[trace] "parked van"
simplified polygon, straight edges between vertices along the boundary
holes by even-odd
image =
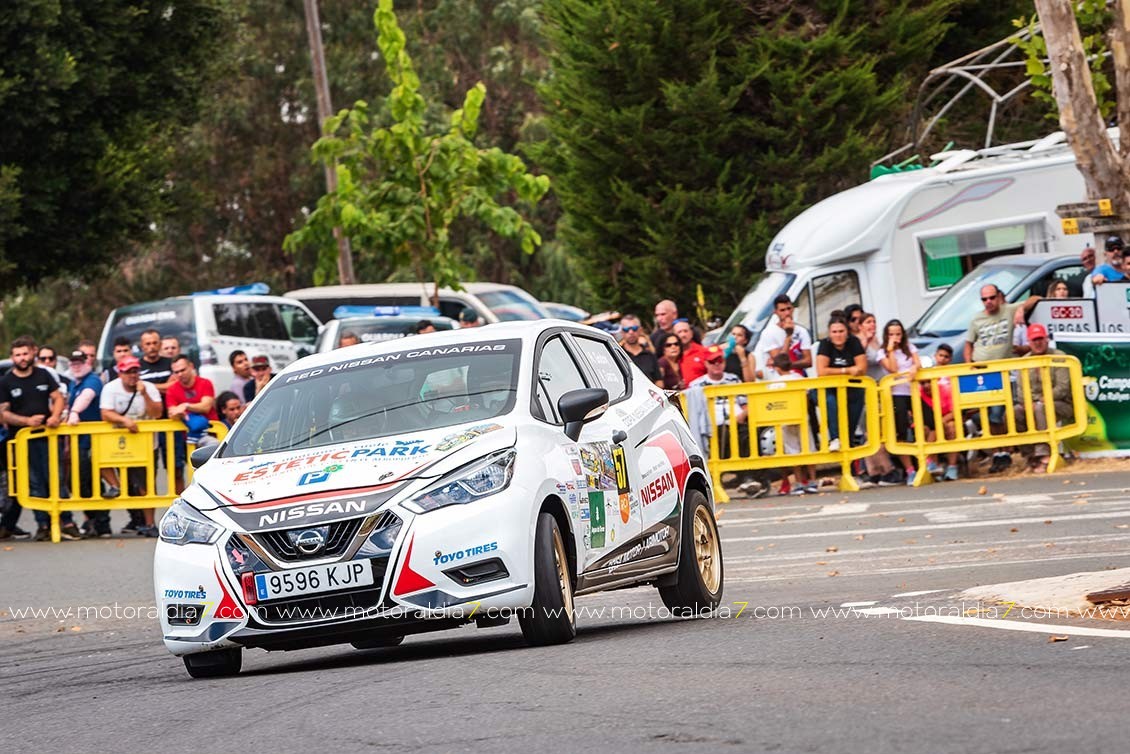
[[[462,283],[464,290],[440,288],[438,307],[442,316],[457,320],[462,309],[469,307],[475,310],[483,324],[503,321],[534,320],[551,317],[538,300],[526,291],[516,286],[484,282]],[[333,310],[341,305],[398,306],[430,306],[434,285],[417,283],[369,284],[325,286],[289,291],[286,296],[302,302],[322,320],[327,322],[333,318]]]
[[[939,297],[914,325],[909,327],[907,334],[923,356],[933,356],[938,344],[947,343],[953,348],[954,363],[964,362],[964,347],[967,330],[972,319],[983,307],[979,291],[985,285],[995,285],[1004,292],[1006,301],[1010,303],[1027,300],[1032,295],[1044,296],[1053,281],[1062,280],[1068,283],[1069,289],[1075,288],[1082,279],[1084,270],[1078,255],[1036,256],[1010,255],[991,259],[984,262]],[[884,321],[880,320],[877,326],[882,327]]]
[[[98,349],[98,354],[104,366],[112,366],[113,341],[121,335],[130,338],[136,352],[141,333],[154,328],[164,337],[177,336],[183,352],[199,365],[200,374],[213,382],[218,391],[226,390],[232,379],[228,356],[235,350],[244,350],[249,357],[261,354],[269,356],[274,371],[278,371],[297,359],[313,353],[320,326],[318,319],[300,302],[284,297],[243,293],[201,293],[124,306],[111,311],[104,327]]]
[[[1085,186],[1061,131],[1044,139],[975,151],[963,150],[933,155],[941,162],[933,167],[887,174],[816,203],[785,226],[773,240],[766,255],[766,273],[738,305],[721,331],[723,337],[738,322],[758,333],[771,315],[774,297],[785,292],[797,303],[796,318],[818,338],[826,333],[829,312],[858,302],[881,323],[893,318],[912,323],[951,286],[985,260],[1007,254],[1077,253],[1092,240],[1091,234],[1064,236],[1055,210],[1057,205],[1085,200]]]

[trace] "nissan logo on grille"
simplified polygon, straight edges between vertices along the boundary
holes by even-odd
[[[302,553],[306,555],[312,555],[316,554],[324,549],[328,533],[328,527],[320,527],[312,529],[303,530],[287,533],[293,545]]]

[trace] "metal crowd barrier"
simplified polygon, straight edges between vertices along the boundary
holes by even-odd
[[[52,541],[60,542],[60,515],[63,511],[108,510],[131,508],[152,508],[168,506],[176,497],[175,481],[168,473],[160,490],[157,485],[157,438],[163,435],[167,457],[175,462],[175,434],[185,434],[185,424],[177,420],[137,421],[139,432],[133,433],[107,422],[84,422],[74,426],[64,425],[54,429],[41,426],[21,428],[7,444],[7,453],[10,493],[23,507],[47,512],[50,516]],[[29,444],[36,441],[45,442],[48,468],[48,496],[32,498],[29,474],[24,472],[30,465]],[[90,439],[90,496],[81,497],[80,478],[83,463],[79,445],[80,438]],[[100,482],[102,469],[117,469],[120,496],[104,499]],[[144,469],[144,494],[131,494],[128,471]],[[210,434],[222,441],[228,430],[221,422],[211,422]],[[186,484],[191,480],[192,468],[187,459],[195,446],[188,442],[185,467]]]
[[[905,374],[885,376],[878,386],[883,410],[882,440],[889,454],[915,456],[918,470],[913,486],[932,482],[933,478],[926,468],[927,455],[1043,443],[1050,446],[1048,472],[1055,471],[1060,462],[1059,441],[1082,434],[1086,428],[1087,418],[1081,365],[1076,357],[1063,355],[1044,355],[977,363],[967,363],[922,369],[913,381]],[[893,407],[893,387],[906,384],[911,385],[912,439],[897,437]],[[1064,370],[1060,375],[1070,379],[1072,420],[1058,426],[1052,394],[1052,370]],[[943,418],[940,388],[942,380],[948,380],[952,396],[954,437],[947,440]],[[990,433],[990,409],[1003,406],[1004,433]],[[932,411],[937,439],[928,443],[923,419],[925,411]],[[966,422],[970,418],[979,419],[980,430],[976,435],[967,431]],[[1039,373],[1042,390],[1039,395],[1032,395],[1032,376]],[[1046,430],[1037,429],[1036,410],[1042,410]],[[922,399],[924,390],[930,394],[933,407],[925,406]]]
[[[792,380],[704,386],[702,407],[709,432],[709,467],[713,478],[716,501],[724,503],[730,501],[721,483],[722,473],[820,464],[839,463],[841,468],[840,490],[858,491],[859,487],[850,469],[852,460],[869,456],[878,451],[880,431],[878,385],[869,377],[830,376]],[[848,424],[849,391],[860,391],[853,396],[862,401],[862,422],[866,432],[861,445],[851,445],[857,428]],[[736,416],[743,400],[748,410],[745,424],[730,420],[720,427],[715,423],[715,400],[726,400],[726,417]],[[832,450],[827,423],[829,391],[835,391],[839,448]],[[700,437],[699,419],[692,415],[697,398],[684,394],[683,407],[695,435]],[[762,453],[760,438],[770,429],[775,433],[773,453]],[[800,453],[787,453],[787,434],[797,443]]]

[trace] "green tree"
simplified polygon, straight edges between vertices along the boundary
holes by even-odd
[[[542,90],[551,138],[539,145],[534,157],[550,174],[565,214],[557,236],[582,262],[585,275],[599,299],[609,305],[644,310],[660,297],[673,297],[689,312],[698,282],[704,287],[707,308],[727,312],[763,269],[763,254],[774,232],[811,202],[865,179],[870,160],[881,155],[892,129],[903,125],[908,106],[908,85],[926,70],[931,52],[946,32],[945,16],[955,0],[806,2],[783,5],[730,0],[544,0],[553,74]]]
[[[350,237],[358,257],[373,255],[396,267],[410,270],[417,280],[455,287],[472,273],[461,248],[451,243],[451,225],[462,219],[474,220],[503,237],[518,239],[522,250],[530,254],[542,239],[516,209],[499,203],[498,198],[511,195],[533,205],[548,191],[548,177],[529,175],[521,159],[496,148],[479,148],[472,143],[487,90],[480,82],[467,91],[462,107],[452,113],[447,131],[433,132],[425,119],[426,103],[420,92],[420,82],[405,46],[406,40],[392,8],[392,0],[381,0],[374,16],[379,46],[394,87],[384,103],[392,124],[382,128],[363,99],[327,121],[326,134],[312,149],[319,161],[337,166],[338,190],[323,196],[303,227],[286,238],[286,248],[292,251],[309,244],[318,250],[317,282],[328,280],[336,267],[336,250],[331,230],[338,226]]]
[[[126,249],[129,241],[150,237],[151,227],[168,211],[166,181],[173,140],[179,127],[196,118],[199,93],[209,77],[218,46],[224,45],[228,20],[222,0],[187,0],[178,3],[112,0],[95,4],[70,0],[8,0],[0,17],[0,134],[0,282],[8,288],[61,272],[90,274]]]

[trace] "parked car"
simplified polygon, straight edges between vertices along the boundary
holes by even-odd
[[[971,320],[983,306],[979,296],[980,287],[992,283],[1003,291],[1007,302],[1022,301],[1033,295],[1044,296],[1053,280],[1062,279],[1073,285],[1084,273],[1078,255],[1008,255],[987,260],[965,276],[936,301],[908,331],[910,339],[923,355],[932,356],[938,345],[948,343],[953,349],[955,363],[964,361],[965,336]]]
[[[221,444],[193,452],[194,481],[164,515],[154,558],[154,581],[164,643],[195,678],[238,673],[244,648],[283,650],[347,643],[359,648],[396,645],[406,635],[468,624],[501,625],[516,614],[528,644],[566,643],[575,636],[574,595],[652,583],[667,606],[687,617],[718,606],[723,591],[723,565],[710,480],[701,454],[682,415],[629,360],[611,337],[588,327],[551,320],[537,323],[503,323],[478,331],[447,332],[364,345],[302,359],[279,374],[237,422]]]
[[[340,347],[342,334],[349,332],[357,336],[361,343],[372,343],[398,339],[415,333],[414,327],[423,319],[430,321],[437,330],[444,331],[460,328],[458,322],[438,315],[438,310],[430,307],[339,307],[333,311],[334,317],[324,325],[318,337],[316,352],[323,353]]]
[[[441,315],[457,321],[463,309],[469,307],[475,311],[483,324],[505,321],[535,320],[549,318],[550,314],[537,299],[521,288],[497,283],[463,283],[463,290],[440,288],[438,306]],[[433,285],[416,283],[384,283],[374,284],[324,286],[291,291],[285,295],[303,302],[323,321],[331,320],[333,310],[341,305],[398,306],[432,306]]]
[[[199,365],[200,374],[218,386],[229,384],[232,376],[228,357],[233,350],[244,350],[250,357],[260,354],[268,356],[274,371],[279,371],[295,360],[314,352],[320,322],[302,303],[289,298],[249,293],[205,292],[119,307],[111,312],[104,326],[98,349],[98,353],[104,367],[112,366],[113,341],[120,336],[129,337],[136,349],[141,333],[151,328],[159,331],[163,337],[177,336],[183,352]]]
[[[585,310],[575,306],[560,303],[543,301],[541,304],[547,310],[551,317],[568,321],[580,322],[589,318],[590,313]]]

